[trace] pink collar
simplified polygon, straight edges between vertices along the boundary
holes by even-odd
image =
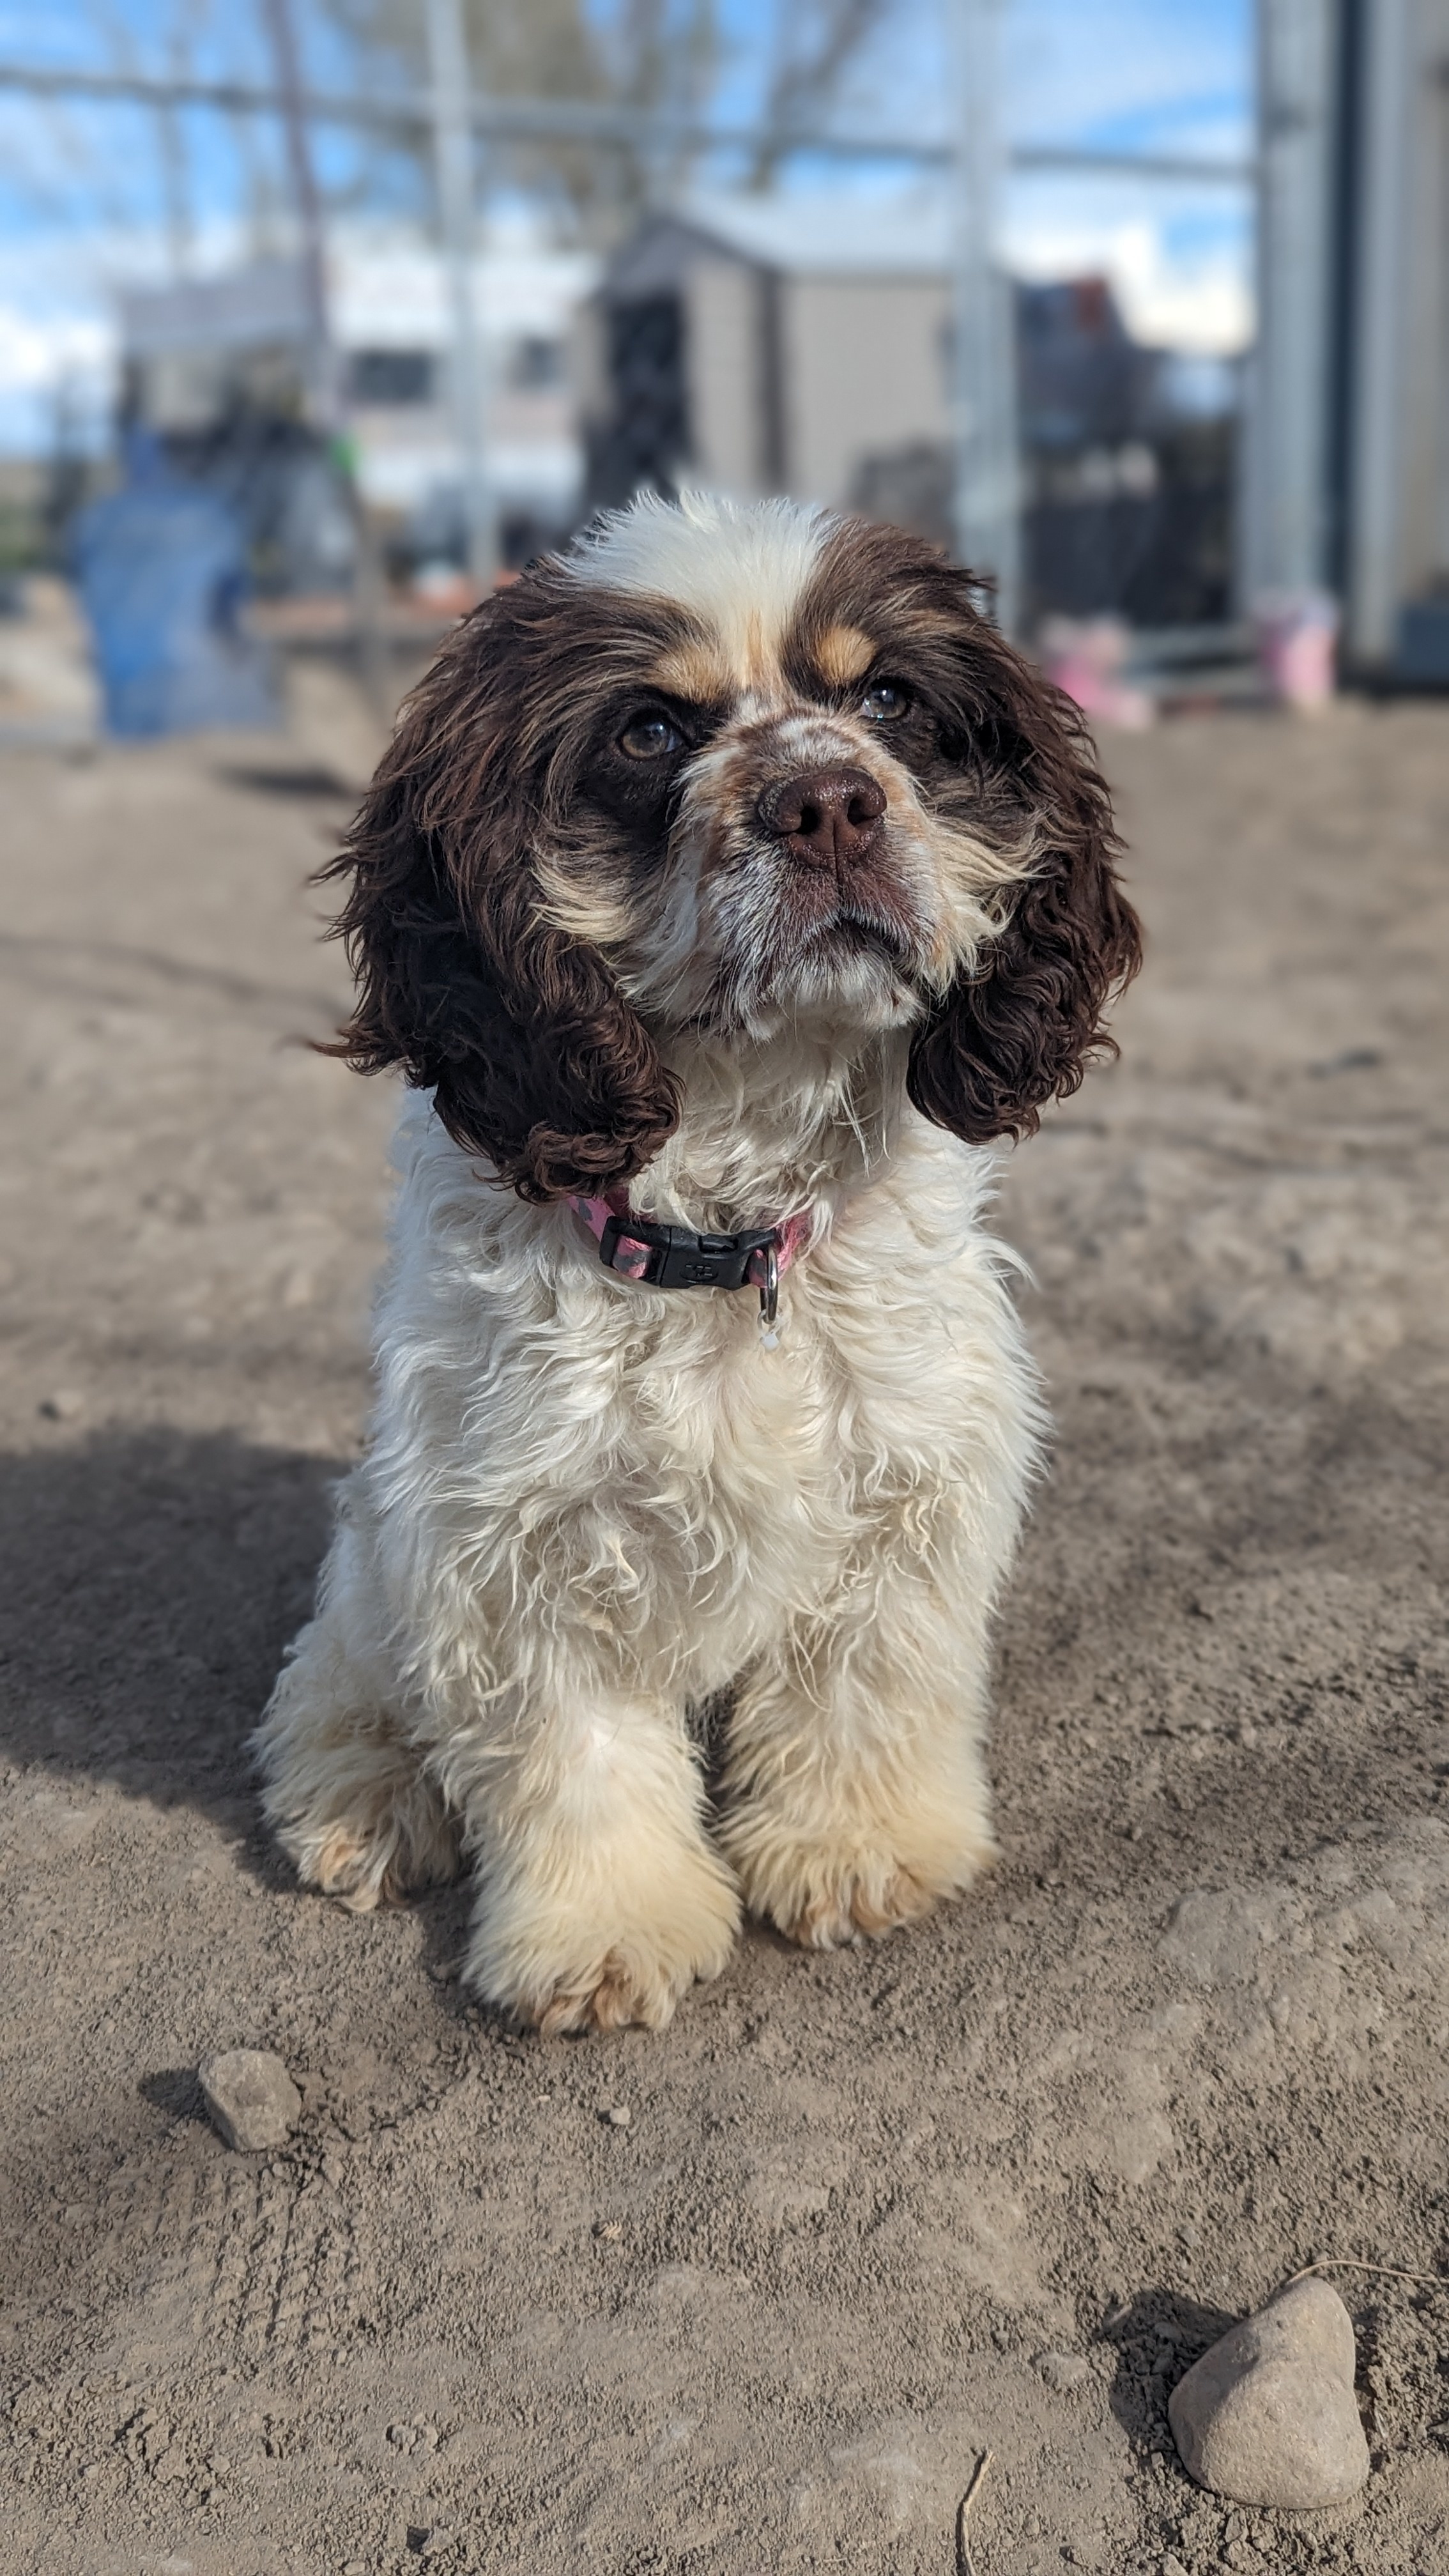
[[[602,1265],[619,1276],[660,1288],[722,1287],[733,1289],[754,1284],[760,1291],[762,1323],[773,1326],[777,1280],[808,1244],[813,1224],[807,1214],[792,1215],[776,1225],[727,1234],[702,1232],[637,1216],[628,1209],[626,1193],[617,1190],[604,1199],[573,1195],[568,1203],[599,1243]]]

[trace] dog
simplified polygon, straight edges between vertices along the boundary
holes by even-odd
[[[991,626],[971,577],[904,533],[782,501],[746,504],[641,498],[492,596],[452,634],[404,713],[333,874],[359,997],[334,1050],[363,1072],[399,1066],[408,1079],[391,1250],[376,1315],[377,1399],[366,1456],[344,1485],[314,1617],[292,1646],[258,1735],[267,1817],[302,1881],[358,1909],[472,1868],[478,1900],[462,1974],[476,1997],[544,2033],[666,2023],[681,1996],[724,1966],[745,1909],[817,1948],[886,1932],[966,1887],[994,1850],[983,1758],[991,1624],[1040,1452],[1044,1413],[1010,1294],[1011,1257],[982,1229],[998,1140],[1026,1135],[1111,1044],[1102,1015],[1140,961],[1109,799],[1075,709]],[[725,1704],[708,1782],[698,1712]]]

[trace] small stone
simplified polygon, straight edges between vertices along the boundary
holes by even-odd
[[[1090,2365],[1085,2356],[1049,2351],[1038,2355],[1036,2365],[1040,2374],[1048,2386],[1058,2393],[1070,2393],[1080,2388],[1089,2375]]]
[[[84,1397],[74,1389],[62,1388],[53,1391],[41,1400],[38,1409],[43,1418],[61,1422],[77,1419],[84,1409]]]
[[[1160,2566],[1160,2576],[1189,2576],[1189,2572],[1184,2563],[1175,2553],[1169,2552],[1162,2560]]]
[[[625,2104],[616,2104],[608,2109],[605,2114],[606,2121],[611,2125],[622,2128],[630,2125],[632,2115],[630,2107]]]
[[[1354,2395],[1355,2347],[1351,2321],[1339,2295],[1324,2280],[1314,2277],[1293,2284],[1261,2311],[1228,2331],[1180,2380],[1169,2399],[1169,2421],[1188,2473],[1211,2492],[1251,2506],[1312,2510],[1343,2503],[1357,2492],[1369,2474],[1369,2455]]]
[[[234,2050],[214,2054],[201,2061],[199,2076],[204,2101],[215,2126],[230,2147],[246,2152],[281,2147],[302,2114],[302,2100],[282,2061],[270,2051]]]

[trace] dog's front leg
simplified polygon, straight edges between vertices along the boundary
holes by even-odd
[[[638,2023],[660,2028],[693,1981],[717,1975],[727,1958],[740,1922],[738,1888],[703,1833],[703,1787],[681,1706],[583,1684],[530,1702],[508,1738],[472,1760],[455,1753],[448,1761],[449,1788],[465,1814],[467,1838],[479,1861],[480,1901],[462,1974],[475,1993],[549,2034]]]
[[[751,1909],[806,1946],[828,1947],[886,1931],[925,1912],[935,1899],[963,1889],[995,1852],[981,1751],[986,1705],[987,1646],[981,1605],[882,1532],[878,1551],[862,1549],[825,1612],[796,1622],[778,1648],[754,1669],[741,1693],[728,1735],[720,1841]]]

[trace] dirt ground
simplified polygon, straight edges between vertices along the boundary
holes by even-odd
[[[1449,2292],[1345,2270],[1375,2471],[1353,2506],[1317,2517],[1228,2512],[1185,2481],[1166,2434],[1165,2391],[1215,2331],[1316,2255],[1449,2271],[1449,1730],[1441,1472],[1449,1442],[1445,1077],[1449,715],[1347,704],[1317,726],[1199,717],[1112,748],[1152,959],[1119,1024],[1125,1054],[1009,1165],[1001,1223],[1035,1265],[1025,1301],[1060,1427],[1004,1622],[994,1754],[1003,1863],[970,1899],[876,1948],[809,1958],[756,1931],[664,2035],[544,2044],[501,2034],[451,1981],[465,1914],[458,1890],[362,1921],[294,1890],[259,1836],[244,1747],[321,1553],[328,1481],[361,1436],[368,1281],[380,1241],[392,1096],[289,1042],[330,1024],[343,982],[301,883],[347,811],[315,745],[347,776],[363,756],[317,678],[296,740],[4,756],[0,1729],[4,1926],[0,2568],[59,2576],[354,2576],[429,2567],[553,2576],[951,2576],[956,2506],[981,2449],[995,2456],[970,2518],[977,2576],[1327,2570],[1438,2576],[1449,2566]],[[302,2083],[306,2119],[285,2153],[233,2155],[202,2118],[193,2069],[210,2048],[276,2048]]]

